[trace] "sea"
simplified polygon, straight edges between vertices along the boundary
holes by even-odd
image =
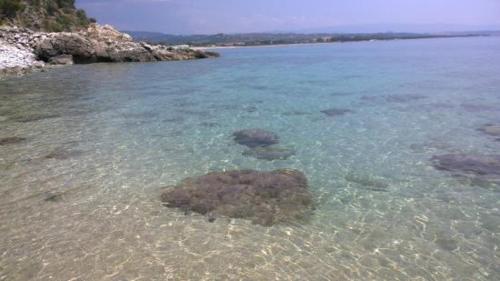
[[[0,280],[447,280],[500,280],[500,181],[486,181],[471,168],[464,173],[436,166],[435,158],[444,155],[500,155],[500,138],[485,133],[482,126],[500,123],[500,37],[471,37],[216,49],[221,58],[178,62],[95,64],[62,67],[0,81]],[[160,193],[187,178],[217,172],[248,169],[266,171],[287,168],[304,172],[316,207],[308,219],[263,226],[244,219],[221,217],[210,220],[204,215],[163,206]],[[245,153],[248,149],[234,141],[233,132],[256,127],[279,135],[280,146],[295,152],[286,159],[259,159]]]

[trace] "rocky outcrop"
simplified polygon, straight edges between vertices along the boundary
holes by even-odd
[[[195,59],[200,58],[206,58],[216,56],[216,54],[199,51],[187,48],[185,49],[178,49],[161,45],[152,45],[142,42],[135,42],[129,35],[119,32],[109,25],[101,26],[94,24],[84,31],[76,33],[67,32],[55,33],[51,33],[40,41],[34,46],[35,52],[40,59],[47,61],[56,56],[67,55],[71,55],[75,63],[114,62],[142,62]]]
[[[142,42],[135,42],[129,35],[120,32],[108,25],[101,26],[96,24],[91,24],[87,29],[77,32],[56,32],[52,33],[36,32],[25,28],[11,27],[0,27],[0,34],[0,72],[5,72],[9,69],[20,69],[28,71],[34,68],[40,68],[48,63],[52,65],[57,64],[67,65],[73,64],[104,62],[142,62],[163,61],[184,60],[217,57],[217,53],[209,52],[187,48],[178,48],[161,45],[152,45]]]
[[[208,216],[211,222],[218,216],[251,220],[253,223],[268,226],[283,222],[289,222],[304,218],[312,210],[313,204],[312,196],[308,189],[307,180],[302,172],[294,170],[277,170],[269,172],[264,172],[248,170],[240,171],[216,172],[197,177],[187,178],[175,187],[166,189],[161,196],[162,201],[169,207],[181,209],[186,212],[191,211]]]

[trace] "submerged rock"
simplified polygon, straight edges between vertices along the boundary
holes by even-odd
[[[448,171],[457,176],[460,176],[472,178],[476,180],[500,183],[500,154],[496,155],[479,155],[457,154],[446,154],[444,155],[435,156],[431,159],[435,168],[439,170]]]
[[[480,131],[491,136],[496,136],[494,137],[500,136],[500,124],[485,124],[485,125],[478,129]]]
[[[241,145],[244,145],[251,148],[268,146],[279,143],[279,137],[275,133],[261,129],[255,128],[257,129],[247,129],[238,131],[233,133],[234,141]]]
[[[18,137],[7,137],[5,138],[1,138],[0,141],[0,146],[15,144],[17,144],[26,141],[26,138]]]
[[[313,201],[312,196],[308,189],[307,180],[302,172],[294,170],[277,170],[269,172],[263,172],[251,170],[244,170],[240,171],[214,172],[199,177],[187,178],[174,188],[168,189],[162,193],[161,199],[167,207],[178,208],[185,212],[193,211],[208,216],[212,221],[218,216],[247,219],[256,224],[267,226],[282,222],[288,222],[303,218],[312,210]]]
[[[385,95],[381,96],[381,95],[372,96],[366,95],[361,97],[361,100],[368,103],[374,103],[378,104],[387,102],[392,103],[406,103],[419,100],[425,99],[428,97],[427,96],[416,94],[394,94],[392,95]]]
[[[310,114],[307,112],[301,111],[295,110],[297,111],[287,111],[281,114],[284,116],[299,116],[306,115]]]
[[[42,113],[31,113],[33,114],[19,115],[11,118],[12,121],[23,123],[27,123],[34,122],[47,119],[59,118],[62,116],[58,114],[54,114],[46,113],[48,114]]]
[[[489,112],[500,111],[500,107],[498,106],[483,104],[482,104],[462,103],[461,106],[465,111],[473,113]]]
[[[83,152],[79,150],[66,150],[62,148],[57,148],[59,149],[56,149],[51,152],[44,157],[46,159],[65,160],[77,157],[83,154]]]
[[[62,200],[62,193],[56,193],[48,192],[44,194],[44,198],[43,200],[47,202],[58,202]]]
[[[273,146],[268,146],[266,147],[256,147],[243,152],[243,155],[253,157],[259,159],[271,161],[274,160],[285,160],[294,155],[295,155],[295,151],[293,149],[281,147]]]
[[[389,185],[388,183],[381,179],[368,175],[350,173],[345,176],[346,180],[361,186],[365,189],[373,191],[388,191]]]
[[[341,116],[349,113],[353,113],[353,111],[349,109],[336,108],[332,108],[330,109],[322,110],[321,112],[330,117]]]
[[[402,94],[400,95],[389,95],[385,96],[386,101],[389,102],[404,103],[419,100],[427,98],[427,97],[423,95],[413,94],[405,94],[407,95]]]

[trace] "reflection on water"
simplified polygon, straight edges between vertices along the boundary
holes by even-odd
[[[476,177],[471,169],[439,170],[433,167],[432,157],[450,154],[499,155],[500,145],[493,134],[500,121],[500,62],[498,38],[447,39],[224,50],[220,60],[147,64],[104,64],[69,67],[0,82],[0,280],[273,280],[500,280],[500,186],[490,177]],[[163,207],[159,198],[163,187],[177,185],[182,179],[216,171],[239,169],[273,170],[284,168],[298,169],[306,175],[317,207],[307,222],[280,224],[267,227],[239,219],[219,218],[211,223],[204,216]],[[267,157],[284,151],[261,149],[253,151],[232,141],[235,130],[260,128],[279,134],[280,144],[294,151],[285,157]]]

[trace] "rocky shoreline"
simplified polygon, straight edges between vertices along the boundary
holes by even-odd
[[[120,32],[108,25],[91,24],[87,29],[76,32],[36,32],[29,29],[12,26],[0,26],[0,78],[10,76],[19,76],[33,71],[42,70],[50,66],[106,62],[143,62],[166,61],[185,60],[217,57],[218,53],[188,48],[178,48],[159,45],[148,44],[144,42],[136,42],[127,34]]]

